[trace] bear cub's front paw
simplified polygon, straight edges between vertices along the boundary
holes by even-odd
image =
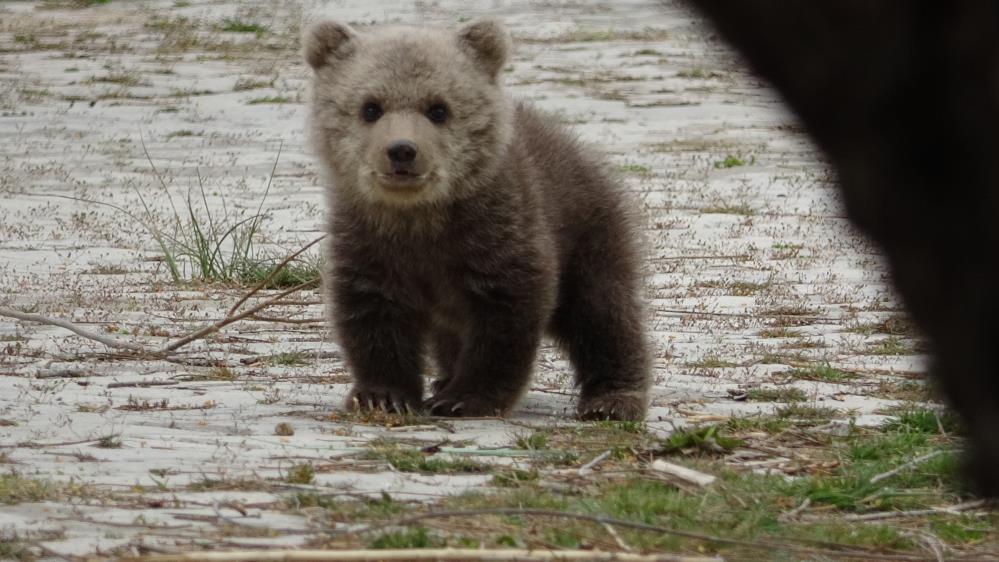
[[[503,415],[503,410],[497,406],[496,400],[468,393],[463,393],[442,391],[437,393],[423,404],[430,415],[452,417],[490,417]]]
[[[379,410],[398,413],[411,413],[419,411],[421,404],[421,397],[419,391],[410,390],[385,386],[361,386],[356,383],[347,396],[345,403],[346,408],[352,410]]]
[[[639,421],[644,420],[648,406],[648,398],[646,392],[626,391],[610,391],[597,396],[581,397],[577,406],[578,417],[583,420],[620,420]]]

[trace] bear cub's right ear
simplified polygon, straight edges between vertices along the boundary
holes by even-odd
[[[305,34],[303,38],[303,50],[305,59],[312,68],[317,71],[322,68],[333,64],[337,61],[345,59],[353,52],[353,44],[356,33],[349,26],[330,20],[325,20],[312,25]]]

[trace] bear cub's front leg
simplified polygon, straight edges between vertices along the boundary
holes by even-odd
[[[423,363],[421,343],[425,322],[419,311],[394,301],[376,292],[365,291],[359,282],[352,283],[340,276],[331,296],[339,309],[350,312],[337,315],[335,323],[354,383],[346,401],[347,409],[378,409],[400,413],[418,411],[422,403],[423,385],[421,375]]]

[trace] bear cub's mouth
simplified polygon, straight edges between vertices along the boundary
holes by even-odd
[[[423,183],[428,174],[420,174],[407,170],[394,170],[393,172],[387,173],[380,173],[379,177],[382,183],[389,187],[413,187]]]

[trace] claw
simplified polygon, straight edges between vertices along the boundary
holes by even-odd
[[[447,404],[447,400],[439,400],[434,403],[429,408],[432,412],[438,409],[438,407],[442,406]]]
[[[360,410],[361,407],[359,398],[357,396],[353,396],[355,397],[352,397],[353,407],[354,410]]]
[[[385,398],[382,398],[378,400],[378,409],[382,411],[383,413],[387,413],[388,411],[388,406],[387,402]]]
[[[460,410],[464,407],[464,402],[462,401],[453,405],[451,409],[451,412],[456,412]]]
[[[372,398],[368,398],[367,401],[367,408],[368,410],[372,410],[374,409],[374,405],[373,400]]]

